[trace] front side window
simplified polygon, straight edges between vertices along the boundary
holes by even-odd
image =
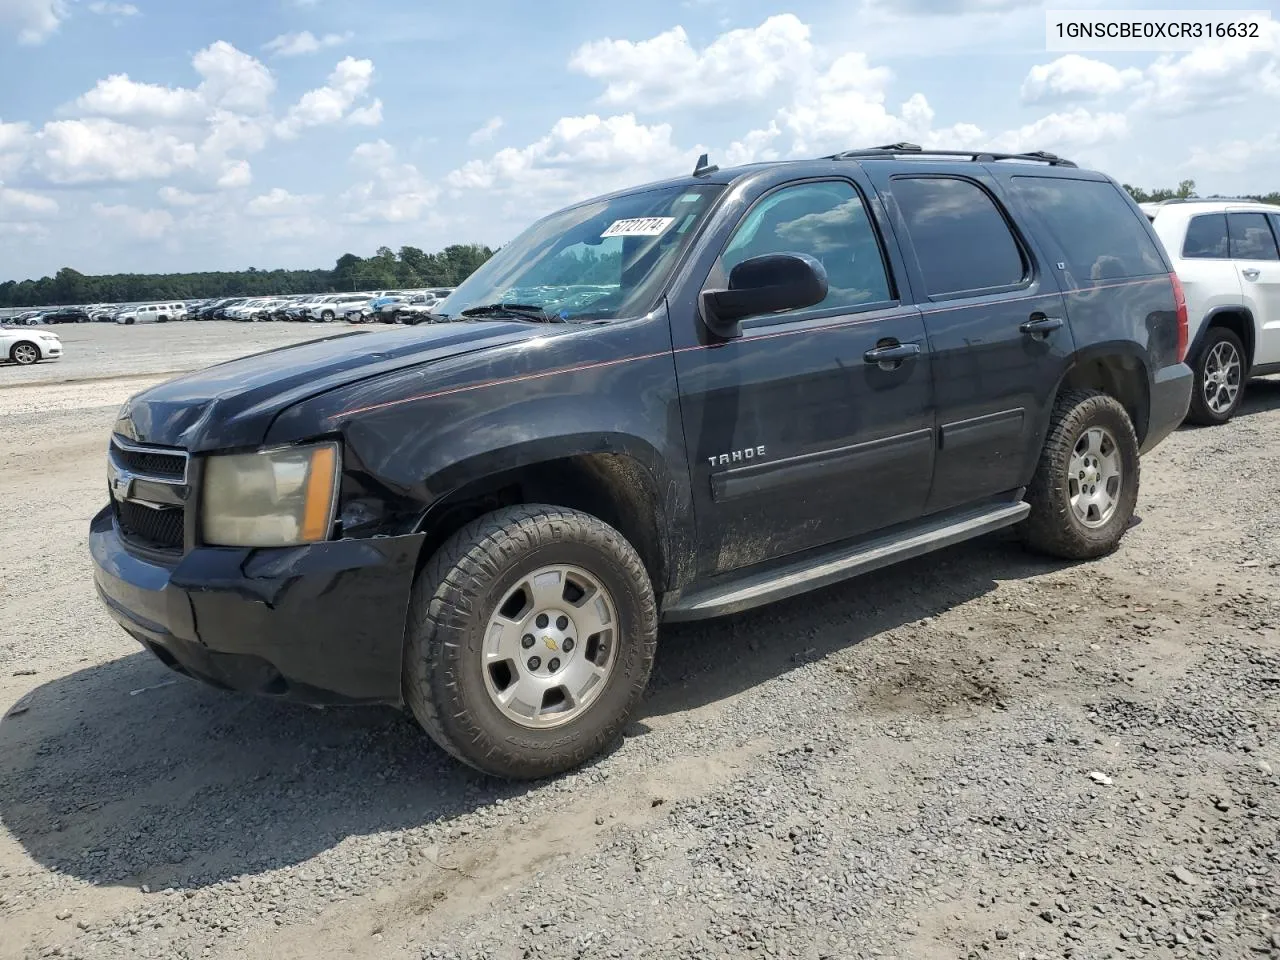
[[[1182,257],[1192,259],[1228,259],[1230,255],[1225,214],[1220,213],[1195,216],[1190,219],[1183,245]]]
[[[1232,213],[1227,216],[1231,258],[1235,259],[1272,261],[1280,260],[1280,254],[1265,213]]]
[[[505,246],[458,287],[441,306],[442,315],[453,317],[470,311],[508,303],[535,307],[569,321],[616,319],[641,316],[652,310],[678,262],[724,189],[722,185],[700,184],[660,188],[592,201],[554,213],[533,225]]]
[[[719,279],[726,279],[735,266],[752,257],[782,253],[805,253],[822,263],[828,276],[829,292],[823,302],[806,309],[853,308],[891,301],[893,297],[878,238],[860,194],[848,181],[818,181],[781,188],[759,200],[736,229],[717,264]]]
[[[1027,267],[1020,248],[1000,210],[990,195],[974,182],[952,177],[902,177],[893,179],[892,190],[907,225],[907,232],[919,262],[928,295],[934,298],[980,293],[1020,285],[1027,275]]]
[[[1078,284],[1114,279],[1135,278],[1167,273],[1167,268],[1154,241],[1142,221],[1116,187],[1109,182],[1062,178],[1018,176],[1011,178],[1012,189],[1044,222],[1046,229],[1062,250],[1072,282]]]

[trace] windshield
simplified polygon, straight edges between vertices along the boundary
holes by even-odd
[[[580,204],[551,215],[533,225],[501,249],[439,305],[440,314],[453,317],[475,308],[504,303],[539,307],[552,316],[571,321],[633,317],[648,313],[688,244],[724,187],[715,184],[663,188]]]

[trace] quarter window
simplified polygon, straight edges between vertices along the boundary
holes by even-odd
[[[1019,176],[1011,178],[1012,189],[1043,221],[1048,232],[1061,248],[1073,284],[1165,274],[1167,268],[1146,226],[1119,191],[1110,182],[1060,178]]]
[[[1027,270],[1021,251],[1003,215],[987,192],[971,181],[944,177],[904,177],[894,179],[892,189],[906,223],[907,232],[923,273],[927,293],[931,297],[938,298],[1018,285],[1026,278]]]
[[[1231,258],[1236,259],[1276,261],[1280,259],[1280,254],[1266,215],[1262,213],[1230,213],[1228,217],[1228,223]]]
[[[748,213],[733,234],[717,265],[725,279],[735,266],[752,257],[780,253],[804,253],[818,260],[827,270],[829,293],[823,302],[807,310],[862,307],[893,300],[889,280],[877,236],[860,194],[846,181],[821,181],[785,187],[765,196]]]
[[[1226,218],[1224,213],[1194,216],[1189,222],[1184,242],[1182,256],[1189,259],[1229,259],[1229,249]]]

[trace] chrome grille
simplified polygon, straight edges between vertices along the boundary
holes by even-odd
[[[112,435],[110,454],[118,465],[137,477],[178,484],[185,484],[189,459],[185,451],[168,448],[144,446],[123,439],[117,435]]]

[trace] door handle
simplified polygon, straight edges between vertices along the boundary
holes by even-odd
[[[1256,268],[1244,268],[1241,272],[1245,279],[1252,281],[1256,281],[1260,274],[1260,270]]]
[[[1038,312],[1032,314],[1028,320],[1020,325],[1019,329],[1022,333],[1039,338],[1045,337],[1064,326],[1065,322],[1061,317],[1050,317]]]
[[[885,365],[892,364],[896,365],[921,353],[920,345],[915,343],[891,343],[876,347],[864,353],[864,363],[873,364]]]

